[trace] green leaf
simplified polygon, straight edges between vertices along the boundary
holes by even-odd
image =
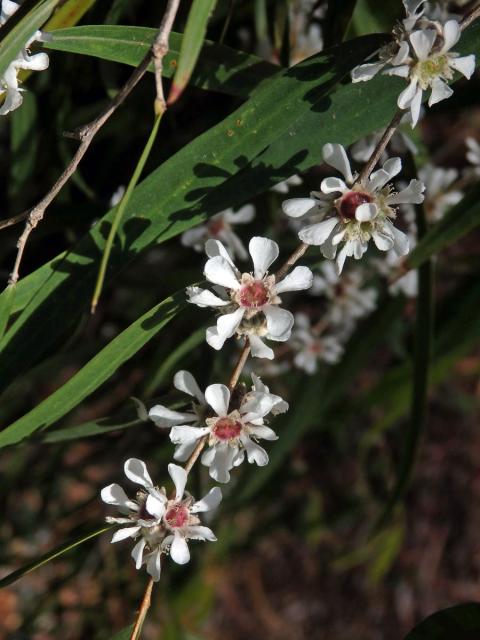
[[[110,258],[107,278],[130,262],[139,252],[180,233],[222,209],[232,206],[275,182],[273,170],[257,169],[249,175],[252,182],[247,189],[229,189],[229,179],[273,141],[280,137],[294,147],[287,148],[290,158],[292,150],[298,161],[312,155],[309,164],[316,163],[322,139],[312,144],[311,127],[308,135],[291,136],[288,129],[313,109],[326,126],[332,116],[324,114],[335,94],[327,95],[344,75],[363,57],[379,44],[379,40],[366,38],[317,55],[288,70],[283,71],[257,90],[252,98],[223,121],[193,141],[158,168],[135,189],[124,217]],[[114,213],[110,210],[70,252],[62,254],[17,284],[16,304],[18,308],[30,302],[13,325],[0,345],[0,386],[8,383],[14,376],[19,375],[41,356],[55,348],[70,331],[85,306],[96,275],[97,266]],[[317,127],[327,143],[328,128]],[[290,166],[282,170],[289,175],[296,170]],[[312,152],[300,150],[306,145]],[[355,131],[350,127],[350,135],[355,137]],[[298,155],[294,150],[301,146]]]
[[[36,157],[38,146],[38,138],[37,105],[35,95],[30,92],[26,92],[23,97],[22,108],[13,111],[10,118],[11,124],[11,135],[10,137],[11,155],[9,191],[10,196],[14,198],[21,190],[25,183],[32,173],[36,163]]]
[[[46,22],[59,0],[44,0],[32,9],[4,38],[0,44],[0,77],[2,77],[6,69],[24,47],[26,43],[42,25]]]
[[[27,574],[55,559],[82,544],[110,530],[113,525],[107,525],[83,535],[73,540],[63,544],[51,551],[43,555],[11,573],[0,580],[0,589],[8,586]]]
[[[465,196],[457,205],[450,209],[440,221],[436,223],[414,249],[408,257],[405,265],[409,268],[416,268],[430,257],[438,253],[480,225],[480,184],[469,191]]]
[[[85,423],[51,431],[46,433],[42,440],[43,443],[51,444],[84,438],[96,436],[141,425],[143,421],[137,418],[122,419],[119,415],[101,418]]]
[[[5,290],[3,298],[0,305],[0,341],[4,335],[8,326],[10,318],[15,297],[16,289],[16,285],[12,284],[8,284]]]
[[[133,623],[132,625],[127,626],[115,634],[111,639],[112,640],[130,640],[134,627]]]
[[[62,417],[105,382],[120,366],[130,358],[163,328],[186,305],[184,292],[182,291],[158,304],[142,316],[116,337],[93,358],[65,384],[28,413],[0,433],[0,448],[19,442],[39,429],[48,427]]]
[[[188,16],[184,34],[183,35],[179,58],[177,67],[170,90],[167,103],[172,104],[179,98],[189,81],[199,56],[201,48],[205,39],[208,21],[213,10],[216,4],[217,0],[193,0]]]
[[[115,25],[86,25],[73,28],[52,31],[52,40],[44,43],[44,47],[55,50],[91,56],[136,67],[147,53],[157,33],[156,29]],[[198,63],[191,76],[191,84],[204,89],[213,90],[245,98],[264,81],[274,75],[278,70],[277,66],[267,62],[256,56],[237,51],[229,47],[206,41],[200,51]],[[177,67],[183,38],[181,34],[171,32],[169,40],[169,51],[164,60],[163,73],[164,77],[172,77]],[[153,72],[153,65],[148,69]]]
[[[438,611],[427,618],[413,629],[405,638],[405,640],[477,640],[480,636],[480,604],[476,603],[467,603],[458,605],[442,610]]]

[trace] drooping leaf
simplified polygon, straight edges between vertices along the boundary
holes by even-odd
[[[91,56],[136,67],[146,54],[158,30],[145,27],[113,25],[84,25],[73,28],[56,30],[51,33],[52,40],[45,42],[44,46],[49,49]],[[198,63],[191,76],[191,82],[196,86],[246,98],[259,85],[278,71],[278,67],[256,56],[237,51],[227,46],[205,41],[201,49]],[[177,67],[183,38],[182,34],[171,32],[169,40],[169,51],[164,60],[162,73],[166,77],[172,77]],[[148,69],[153,72],[153,65]]]
[[[427,618],[413,629],[405,638],[405,640],[477,640],[480,636],[480,604],[476,603],[466,603],[451,607],[438,611]]]
[[[28,413],[0,432],[0,448],[19,442],[38,430],[46,428],[65,415],[80,402],[94,391],[110,377],[125,362],[130,358],[163,328],[185,305],[185,296],[183,291],[158,304],[133,323],[108,344],[68,381],[61,387]]]
[[[12,112],[11,117],[11,134],[10,138],[11,156],[10,170],[9,193],[14,200],[32,173],[36,163],[36,157],[38,146],[37,105],[35,96],[30,92],[26,92],[23,97],[22,108]]]
[[[205,38],[208,22],[212,12],[215,7],[217,0],[193,0],[188,16],[184,34],[183,35],[178,64],[173,79],[168,98],[168,104],[173,104],[181,95],[189,81],[198,58]]]

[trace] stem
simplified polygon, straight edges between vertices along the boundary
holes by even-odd
[[[367,180],[386,148],[397,128],[403,115],[403,111],[398,111],[394,116],[384,132],[381,138],[377,144],[369,159],[362,169],[356,181],[362,184]]]
[[[473,22],[478,18],[480,17],[480,5],[473,9],[464,17],[460,23],[460,28],[462,31],[466,29]]]
[[[151,602],[151,596],[153,588],[154,583],[153,578],[150,578],[147,584],[142,600],[140,608],[137,615],[135,623],[134,628],[130,637],[130,640],[139,640],[143,624],[150,606]]]
[[[281,278],[285,275],[288,271],[306,252],[310,245],[302,242],[295,250],[286,261],[275,274],[275,278],[277,282]]]
[[[172,29],[174,20],[180,4],[180,0],[169,0],[168,4],[166,9],[156,38],[152,48],[153,58],[155,73],[156,95],[154,106],[156,115],[163,115],[166,109],[166,103],[164,95],[162,78],[163,66],[163,60],[169,49],[169,36]]]
[[[133,173],[125,193],[115,213],[106,243],[104,249],[91,304],[91,313],[94,314],[102,291],[109,259],[115,237],[120,223],[133,191],[137,184],[146,162],[148,158],[157,135],[159,126],[162,117],[161,113],[156,115],[151,132]]]
[[[230,391],[233,391],[238,382],[238,380],[244,367],[250,353],[250,343],[247,337],[245,342],[236,365],[232,373],[230,380],[228,384]]]
[[[233,15],[235,0],[229,0],[229,6],[228,11],[222,30],[219,40],[219,45],[223,43]]]

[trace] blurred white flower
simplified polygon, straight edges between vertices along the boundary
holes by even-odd
[[[249,244],[249,252],[252,259],[254,271],[242,273],[236,268],[229,254],[221,242],[213,240],[206,241],[206,252],[210,259],[206,263],[204,273],[208,281],[221,288],[216,290],[219,295],[215,295],[212,291],[193,286],[187,288],[188,301],[200,307],[213,307],[221,312],[216,325],[207,329],[206,338],[209,345],[218,350],[223,347],[225,340],[236,334],[249,336],[252,356],[272,359],[274,355],[272,350],[263,343],[262,337],[281,342],[288,340],[294,322],[293,315],[288,311],[279,307],[281,300],[279,294],[286,292],[307,289],[311,286],[313,275],[308,267],[298,266],[278,283],[274,275],[268,275],[268,269],[278,256],[279,250],[277,243],[267,238],[253,237]]]
[[[406,274],[392,282],[387,286],[390,294],[395,295],[402,294],[409,298],[416,298],[418,294],[418,271],[415,269],[411,269]],[[402,265],[402,259],[397,256],[393,251],[389,251],[386,255],[385,260],[375,260],[371,262],[378,270],[381,275],[388,279],[397,274]],[[416,238],[412,227],[408,234],[410,245],[413,249],[416,244]]]
[[[446,82],[453,79],[454,71],[458,71],[468,79],[473,74],[475,67],[475,58],[473,54],[461,57],[451,50],[460,39],[461,29],[457,20],[447,20],[444,24],[424,18],[420,21],[420,28],[412,32],[423,12],[421,8],[422,2],[411,2],[407,0],[403,3],[407,11],[407,18],[403,22],[403,28],[394,31],[394,42],[379,50],[379,62],[359,65],[352,70],[352,82],[367,81],[380,72],[386,75],[398,76],[407,79],[408,85],[398,97],[397,104],[400,109],[410,109],[413,127],[417,124],[424,91],[431,89],[428,105],[431,106],[451,96],[453,91]]]
[[[298,312],[295,316],[295,328],[292,334],[292,347],[296,353],[294,357],[294,363],[296,367],[311,375],[315,374],[318,368],[318,363],[322,361],[331,364],[335,364],[340,360],[344,350],[343,344],[339,337],[333,334],[318,335],[313,331],[310,320],[306,314]]]
[[[0,115],[5,115],[19,107],[23,101],[22,90],[19,86],[18,74],[20,70],[31,70],[40,71],[48,68],[49,60],[48,55],[44,52],[32,55],[27,51],[31,43],[39,38],[40,32],[37,31],[28,39],[23,48],[9,65],[0,79]],[[0,26],[4,24],[18,8],[18,4],[9,0],[4,0],[1,4],[0,17]]]
[[[127,188],[123,185],[119,185],[112,195],[109,202],[109,207],[113,207],[120,203],[125,193],[126,189]]]
[[[290,187],[298,186],[302,184],[302,179],[299,175],[294,175],[289,178],[283,181],[278,183],[271,188],[271,190],[277,193],[282,194],[286,194],[290,191]]]
[[[236,212],[232,209],[228,209],[215,215],[205,223],[194,228],[186,231],[182,234],[181,239],[182,244],[187,247],[191,247],[197,251],[202,252],[208,239],[217,239],[224,243],[232,256],[243,260],[247,259],[248,255],[242,241],[234,231],[233,226],[239,224],[246,224],[252,221],[255,216],[255,210],[253,205],[247,204],[242,207]]]
[[[157,426],[170,429],[170,439],[177,446],[174,456],[176,460],[186,460],[191,454],[201,438],[207,436],[207,448],[202,455],[201,462],[209,468],[210,476],[219,482],[225,483],[230,480],[230,470],[243,462],[246,454],[248,462],[264,467],[268,462],[268,454],[258,443],[258,439],[277,440],[275,432],[264,424],[264,419],[270,412],[274,415],[288,410],[288,404],[280,397],[269,393],[268,388],[257,378],[252,376],[254,384],[252,390],[239,397],[233,396],[227,386],[220,384],[213,384],[208,386],[203,394],[192,375],[186,371],[180,371],[175,376],[174,385],[195,399],[192,403],[192,411],[184,413],[174,412],[161,405],[153,406],[148,415]]]
[[[469,162],[473,165],[473,170],[476,175],[480,175],[480,144],[472,137],[467,137],[466,141],[467,151],[466,157]]]
[[[200,520],[196,514],[214,509],[218,506],[222,498],[221,490],[217,487],[212,488],[201,500],[197,501],[189,494],[185,492],[187,473],[182,467],[174,464],[168,464],[168,471],[175,486],[175,498],[168,498],[165,489],[154,486],[145,464],[142,460],[131,458],[125,462],[124,469],[126,477],[143,488],[137,492],[135,500],[130,500],[120,485],[112,484],[102,489],[101,498],[107,504],[117,506],[124,517],[108,517],[107,522],[123,525],[127,525],[117,530],[112,537],[112,544],[130,537],[137,541],[131,553],[138,570],[145,562],[147,572],[157,582],[161,577],[161,555],[169,553],[173,561],[179,564],[186,564],[190,558],[187,540],[192,539],[215,542],[216,538],[209,527],[202,526]]]
[[[326,144],[323,149],[323,157],[325,162],[342,173],[346,181],[336,177],[326,178],[321,182],[321,192],[312,192],[309,198],[297,198],[284,201],[282,206],[285,213],[295,219],[307,214],[322,214],[326,219],[301,229],[298,235],[300,239],[307,244],[320,246],[323,256],[333,260],[336,256],[337,272],[341,273],[346,257],[362,258],[368,247],[371,238],[379,250],[387,251],[393,248],[398,255],[405,255],[409,252],[408,240],[405,234],[393,226],[392,220],[396,218],[396,205],[406,203],[418,203],[423,201],[424,184],[417,180],[412,180],[407,187],[398,193],[394,192],[388,182],[401,171],[401,162],[400,158],[391,158],[385,162],[382,168],[372,173],[365,184],[358,183],[352,172],[345,149],[339,144]],[[337,257],[337,248],[342,245]]]

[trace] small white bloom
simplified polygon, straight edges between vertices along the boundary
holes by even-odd
[[[291,187],[299,186],[303,182],[301,177],[297,175],[294,175],[289,178],[274,185],[271,189],[273,191],[280,194],[286,194],[289,192]]]
[[[336,334],[317,335],[313,330],[308,316],[302,313],[295,314],[295,328],[292,334],[292,346],[296,353],[294,359],[295,366],[300,369],[311,375],[317,372],[319,362],[324,362],[328,364],[335,364],[340,360],[344,350],[343,343]]]
[[[216,239],[224,243],[232,257],[237,257],[242,260],[246,260],[248,255],[244,246],[241,240],[232,228],[238,224],[246,224],[252,221],[255,216],[255,210],[253,205],[247,204],[242,207],[236,212],[232,209],[228,209],[215,215],[207,222],[183,233],[181,237],[181,241],[184,246],[190,247],[199,252],[204,250],[205,244],[208,239]]]
[[[175,487],[175,497],[168,498],[165,489],[154,486],[144,462],[138,459],[132,458],[125,462],[124,468],[126,477],[143,488],[137,492],[135,500],[130,500],[120,485],[112,484],[102,489],[101,498],[107,504],[117,506],[124,517],[117,518],[111,517],[107,518],[107,522],[125,525],[113,534],[112,543],[120,541],[129,537],[137,541],[131,553],[138,570],[145,563],[148,574],[156,581],[160,580],[161,570],[161,555],[168,553],[177,564],[186,564],[190,558],[187,540],[191,539],[215,541],[216,539],[211,529],[202,525],[197,513],[209,511],[216,508],[222,499],[222,493],[218,487],[214,487],[200,500],[196,502],[192,496],[185,492],[187,473],[183,468],[174,464],[169,464],[168,470]]]
[[[413,27],[417,24],[420,14],[414,13],[415,20],[404,21],[404,28],[394,33],[395,41],[379,52],[380,62],[357,66],[352,72],[352,81],[356,82],[369,80],[380,71],[384,74],[397,76],[407,79],[408,85],[398,98],[397,104],[400,109],[410,109],[413,127],[417,124],[424,91],[431,89],[428,105],[431,106],[451,96],[453,91],[447,84],[457,70],[469,80],[475,69],[475,58],[473,54],[461,57],[456,53],[451,51],[461,36],[461,29],[457,20],[448,20],[443,24],[422,17],[420,29],[412,31]],[[422,3],[413,2],[412,7],[416,4],[415,12]]]
[[[425,185],[425,191],[426,197],[423,205],[427,218],[431,222],[435,222],[441,219],[445,215],[446,211],[458,203],[463,198],[463,192],[453,186],[458,178],[458,171],[454,168],[447,168],[437,167],[431,164],[425,164],[418,172],[418,177]]]
[[[400,158],[391,158],[385,162],[382,168],[372,173],[365,184],[357,183],[344,148],[339,144],[326,144],[323,149],[323,157],[325,162],[342,173],[345,180],[335,177],[328,177],[321,182],[321,192],[312,192],[309,198],[300,198],[285,200],[282,206],[287,215],[297,218],[307,214],[321,214],[324,219],[320,222],[306,226],[298,233],[299,239],[308,244],[319,246],[324,257],[331,259],[336,257],[337,271],[341,273],[346,257],[362,258],[368,247],[368,243],[372,238],[378,250],[385,251],[393,248],[398,255],[406,255],[409,250],[407,236],[395,227],[392,222],[396,217],[396,205],[406,203],[419,203],[423,201],[424,184],[417,180],[412,180],[406,188],[396,194],[388,182],[401,171],[401,162]],[[342,246],[337,256],[337,248]]]
[[[24,48],[18,53],[16,57],[9,65],[0,79],[0,115],[5,115],[19,107],[23,101],[22,93],[23,89],[19,87],[18,72],[23,69],[35,70],[36,71],[44,70],[48,67],[49,61],[48,55],[44,52],[33,55],[29,53],[28,48],[33,41],[37,40],[40,36],[40,32],[36,32],[32,36],[25,44]],[[4,24],[8,19],[18,9],[19,5],[11,0],[3,0],[1,7],[0,18],[0,26]]]
[[[123,185],[119,185],[112,195],[109,202],[109,207],[113,207],[120,203],[125,193],[126,189],[127,188]]]
[[[277,243],[267,238],[253,237],[249,243],[249,252],[252,259],[254,271],[242,273],[236,268],[227,250],[221,242],[210,239],[206,244],[206,251],[209,258],[205,266],[204,273],[208,281],[221,288],[219,295],[210,291],[196,287],[187,287],[188,301],[200,307],[214,307],[220,312],[216,326],[207,328],[206,341],[217,351],[223,347],[225,340],[235,335],[245,335],[249,337],[252,356],[272,359],[274,355],[272,350],[263,343],[262,337],[281,342],[288,340],[294,322],[293,315],[288,311],[279,307],[281,299],[278,295],[286,292],[307,289],[311,286],[313,275],[308,267],[298,266],[278,283],[274,275],[268,273],[268,269],[278,256],[279,250]]]
[[[466,141],[467,151],[466,157],[469,162],[474,166],[473,170],[476,175],[480,175],[480,145],[475,139],[471,137],[467,137]]]
[[[264,424],[264,419],[270,412],[274,415],[288,410],[288,404],[280,397],[270,393],[268,388],[256,376],[252,375],[253,388],[245,394],[232,394],[226,386],[221,384],[210,384],[203,394],[192,375],[186,371],[179,371],[174,378],[174,387],[192,396],[191,410],[184,413],[172,411],[162,405],[156,405],[149,411],[149,416],[157,426],[170,429],[170,439],[176,446],[174,459],[184,461],[189,457],[202,437],[207,437],[207,447],[200,461],[209,468],[210,476],[219,482],[225,483],[230,480],[230,469],[242,463],[246,454],[248,462],[263,466],[268,463],[268,454],[258,443],[258,439],[277,440],[275,432]]]

